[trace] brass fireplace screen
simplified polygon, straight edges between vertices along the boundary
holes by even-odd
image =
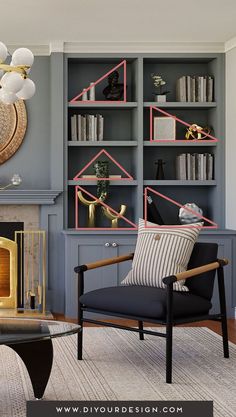
[[[45,231],[19,231],[15,232],[15,241],[10,240],[0,236],[0,309],[16,309],[23,312],[28,311],[45,314],[45,307],[46,301],[45,297],[46,279],[46,240]]]

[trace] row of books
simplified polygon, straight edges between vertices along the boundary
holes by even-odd
[[[213,78],[208,75],[203,76],[184,76],[180,77],[177,81],[176,88],[176,100],[182,102],[212,102],[214,94],[213,93]]]
[[[201,154],[203,153],[196,153],[192,154],[188,153],[184,153],[176,156],[176,179],[181,180],[213,180],[214,160],[214,155],[207,153]]]
[[[84,115],[76,114],[71,117],[71,141],[102,141],[104,134],[104,118],[101,114],[92,115],[88,114]]]

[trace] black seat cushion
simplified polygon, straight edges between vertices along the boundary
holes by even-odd
[[[161,288],[142,286],[121,286],[119,287],[109,287],[92,291],[84,294],[80,298],[80,302],[86,307],[92,309],[123,314],[127,315],[159,319],[166,319],[166,290]],[[194,316],[208,313],[208,312],[212,305],[210,301],[197,295],[194,295],[187,292],[181,292],[173,291],[173,310],[175,318]]]

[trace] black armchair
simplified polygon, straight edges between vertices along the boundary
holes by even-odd
[[[221,322],[223,339],[223,351],[226,359],[229,355],[224,277],[223,267],[229,263],[227,259],[217,259],[218,245],[213,243],[196,243],[194,247],[187,271],[163,278],[166,288],[159,288],[143,286],[124,286],[104,288],[89,292],[84,294],[84,272],[93,269],[133,259],[133,254],[124,255],[114,258],[106,259],[76,267],[75,271],[78,275],[78,322],[82,328],[78,335],[78,359],[82,360],[83,323],[88,322],[135,332],[139,333],[140,340],[144,340],[144,334],[150,334],[166,338],[166,383],[172,383],[172,340],[173,326],[175,325],[205,320],[215,320]],[[84,318],[82,314],[86,311],[138,321],[138,328],[120,325],[110,322]],[[210,309],[216,270],[217,270],[220,304],[220,312],[216,314],[209,314]],[[149,322],[166,326],[166,333],[143,329],[143,322]],[[185,279],[190,292],[181,292],[173,291],[173,283],[181,279]]]

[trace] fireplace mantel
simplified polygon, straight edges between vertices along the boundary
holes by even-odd
[[[56,198],[63,192],[60,190],[27,190],[15,189],[13,190],[0,191],[0,205],[6,205],[10,204],[15,205],[26,205],[30,204],[31,205],[51,205],[55,204]]]

